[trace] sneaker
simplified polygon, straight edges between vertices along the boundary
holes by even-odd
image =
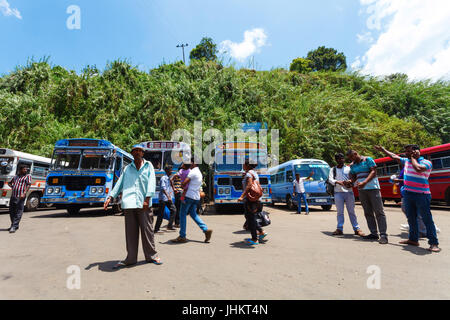
[[[401,224],[400,227],[401,230],[404,231],[409,231],[409,225],[407,224]]]
[[[356,231],[355,229],[354,234],[359,236],[361,237],[363,237],[366,235],[359,229],[357,230]]]
[[[207,229],[209,230],[207,230],[203,233],[205,233],[205,238],[204,242],[206,243],[210,243],[208,242],[210,241],[213,230]]]
[[[335,236],[338,235],[343,235],[343,231],[339,229],[337,229],[331,234]]]
[[[180,228],[180,224],[175,224],[175,228]]]
[[[368,240],[379,240],[379,239],[378,235],[368,234],[370,235],[367,235],[363,236],[363,239]]]
[[[381,236],[379,240],[379,244],[388,244],[388,240],[387,236]]]
[[[171,242],[176,243],[186,243],[187,241],[187,239],[186,238],[178,237],[175,239],[170,240]]]
[[[9,233],[15,233],[18,228],[17,229],[14,227],[12,227],[9,229]]]
[[[158,230],[153,232],[156,234],[164,234],[164,231],[160,230]]]
[[[436,231],[436,233],[440,233],[440,229],[436,226],[435,225]]]
[[[167,227],[167,230],[170,231],[176,231],[176,228],[172,227]]]

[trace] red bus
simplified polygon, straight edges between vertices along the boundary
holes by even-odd
[[[444,203],[448,206],[450,206],[450,143],[442,145],[426,148],[420,150],[422,156],[432,162],[433,168],[429,180],[432,199],[432,202],[437,203]],[[394,193],[393,184],[389,182],[391,176],[400,172],[400,165],[394,160],[389,157],[385,157],[374,160],[377,164],[377,174],[380,184],[383,201],[386,200],[392,200],[400,203],[400,191]],[[359,196],[357,190],[355,190],[355,197]]]

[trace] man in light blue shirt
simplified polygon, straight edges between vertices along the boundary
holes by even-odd
[[[158,256],[155,247],[153,225],[153,216],[151,208],[152,202],[152,197],[155,192],[155,188],[156,180],[153,166],[150,162],[143,159],[144,149],[139,145],[135,145],[131,152],[134,158],[134,162],[125,167],[122,174],[105,202],[104,206],[105,210],[108,206],[112,198],[116,198],[122,192],[122,207],[124,211],[126,236],[127,258],[123,261],[119,262],[114,268],[118,268],[133,265],[137,263],[139,236],[139,229],[141,230],[142,238],[142,242],[145,259],[148,263],[162,264],[161,260]]]

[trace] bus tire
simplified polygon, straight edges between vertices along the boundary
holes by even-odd
[[[71,207],[67,207],[67,211],[70,216],[72,216],[78,214],[80,211],[80,207],[76,206],[69,206]]]
[[[287,195],[286,198],[286,205],[289,211],[290,209],[291,211],[295,209],[295,207],[292,197],[289,195]],[[299,205],[301,205],[300,203]]]
[[[323,205],[321,206],[324,212],[325,211],[330,211],[330,210],[332,207],[332,205]]]
[[[446,191],[445,195],[446,205],[449,206],[450,206],[450,189],[449,187]]]
[[[32,192],[28,197],[26,201],[25,208],[26,211],[34,211],[39,207],[40,203],[40,194],[37,192]]]

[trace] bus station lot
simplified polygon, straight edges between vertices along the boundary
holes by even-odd
[[[399,225],[407,222],[397,205],[385,206],[388,224],[389,245],[365,241],[354,235],[346,215],[345,236],[331,237],[336,225],[335,208],[328,212],[312,208],[310,216],[294,214],[279,205],[267,208],[273,223],[266,229],[269,233],[268,241],[254,248],[249,247],[242,242],[249,234],[242,229],[244,218],[236,209],[230,214],[215,214],[213,209],[201,218],[214,230],[210,244],[203,243],[204,235],[188,217],[188,244],[172,244],[168,241],[178,235],[174,231],[155,236],[156,245],[164,264],[160,266],[144,263],[141,247],[138,265],[116,271],[111,268],[126,255],[123,216],[105,214],[103,210],[93,209],[70,217],[62,210],[51,209],[25,213],[17,234],[8,234],[9,216],[6,209],[0,209],[0,299],[219,299],[450,299],[450,241],[447,232],[450,228],[450,210],[434,209],[433,216],[441,231],[439,236],[442,253],[429,253],[426,239],[422,239],[418,248],[397,244],[401,240],[407,238],[407,233],[400,231]],[[363,231],[368,232],[361,206],[357,205],[357,215]],[[80,289],[75,288],[77,270],[79,270]]]

